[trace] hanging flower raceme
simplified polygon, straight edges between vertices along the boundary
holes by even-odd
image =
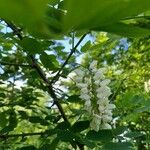
[[[108,85],[110,82],[110,80],[109,79],[105,79],[105,74],[104,76],[105,70],[104,68],[97,68],[97,61],[93,61],[90,65],[88,69],[83,68],[75,70],[76,75],[75,79],[77,87],[80,89],[80,98],[85,101],[85,109],[89,114],[91,116],[92,120],[90,124],[91,129],[97,131],[100,129],[111,129],[111,125],[110,124],[112,120],[112,111],[115,107],[115,105],[110,103],[108,99],[108,98],[111,94],[111,91]]]

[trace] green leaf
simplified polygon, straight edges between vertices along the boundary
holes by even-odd
[[[122,19],[132,16],[138,15],[143,12],[149,10],[150,1],[148,0],[144,0],[141,4],[141,0],[115,0],[111,1],[101,0],[93,0],[95,1],[87,0],[74,0],[70,1],[67,1],[66,4],[67,15],[64,18],[64,24],[65,30],[72,29],[78,29],[82,30],[89,29],[97,29],[101,31],[109,31],[109,27],[117,34],[121,34],[121,27],[119,26],[113,29],[110,27],[117,23]],[[140,35],[149,34],[145,32],[143,34],[141,28],[139,32],[137,28],[134,31],[137,31],[137,35]],[[124,31],[125,30],[129,32],[131,31],[124,27]],[[133,31],[132,33],[132,34],[125,33],[123,34],[133,35]],[[132,31],[134,30],[131,28]]]
[[[89,50],[90,50],[91,45],[91,41],[87,41],[84,46],[81,47],[81,51],[84,52],[88,51]]]
[[[49,69],[50,70],[56,70],[58,68],[59,64],[57,60],[55,55],[52,54],[48,55],[47,53],[43,52],[40,57],[40,59],[45,68]]]
[[[57,130],[55,129],[49,129],[45,131],[46,134],[50,136],[56,134],[57,132]]]
[[[36,150],[36,147],[32,145],[28,146],[26,146],[19,149],[20,150]]]
[[[51,150],[49,149],[54,150],[56,149],[59,142],[59,139],[57,138],[55,138],[52,142],[51,144],[46,144],[39,148],[38,150]]]
[[[67,122],[63,122],[59,123],[56,127],[56,129],[65,130],[70,128],[70,124]]]
[[[75,137],[75,136],[71,131],[67,130],[59,130],[57,134],[57,138],[62,141],[67,142],[72,142]]]
[[[4,128],[7,124],[8,123],[7,114],[6,112],[2,112],[1,114],[0,112],[0,127]]]
[[[30,118],[29,116],[29,121],[32,123],[39,123],[41,120],[42,119],[38,116],[31,116]]]
[[[106,31],[111,33],[120,35],[126,37],[139,37],[146,36],[150,35],[150,30],[148,29],[146,29],[134,26],[121,23],[116,23],[106,26],[94,28],[93,29],[97,31],[101,30],[102,31]]]
[[[55,138],[50,145],[50,147],[48,147],[52,150],[55,150],[56,149],[59,142],[59,139],[57,138]]]
[[[143,136],[145,134],[143,134],[139,132],[130,132],[128,133],[127,133],[123,136],[130,138],[135,138]]]
[[[92,130],[93,131],[89,131],[86,136],[87,139],[94,141],[108,141],[112,139],[113,137],[112,131],[110,130],[101,130],[97,132]]]
[[[63,51],[61,50],[65,49],[65,47],[60,45],[61,46],[57,46],[53,48],[57,51]]]
[[[104,149],[107,150],[132,150],[132,144],[128,142],[120,143],[114,143],[110,142],[112,143],[108,143],[104,145]]]
[[[90,122],[88,121],[81,121],[77,122],[74,124],[73,125],[71,128],[71,131],[76,132],[80,132],[87,129],[89,126]]]
[[[29,31],[35,35],[42,35],[42,37],[44,37],[48,35],[49,31],[45,24],[43,23],[44,17],[46,11],[47,5],[48,0],[31,0],[33,1],[29,0],[22,1],[14,0],[0,0],[0,18],[1,18],[12,21],[16,24],[20,24],[27,28],[28,30]]]
[[[81,103],[81,99],[80,99],[79,95],[71,95],[73,96],[69,96],[66,101],[68,102],[75,103]]]
[[[127,130],[127,127],[125,126],[120,126],[114,129],[113,130],[113,134],[117,136],[118,135],[122,134],[123,133]]]
[[[88,147],[92,149],[97,145],[95,143],[90,141],[87,139],[82,139],[83,144],[84,144]]]
[[[0,93],[0,97],[5,98],[6,97],[5,93]]]
[[[48,125],[49,123],[45,120],[38,116],[31,116],[30,118],[29,116],[29,121],[32,123],[40,123],[42,125]]]
[[[101,44],[95,44],[90,47],[90,50],[100,50],[102,48],[103,44],[104,43],[99,43]]]
[[[28,119],[28,116],[26,112],[24,111],[18,111],[18,112],[21,116],[22,119]]]
[[[73,113],[77,115],[78,116],[82,114],[86,113],[86,110],[80,109],[70,109],[72,112]]]
[[[142,107],[135,109],[133,113],[137,113],[148,112],[150,111],[150,106],[142,106]]]
[[[35,39],[27,37],[24,37],[21,41],[17,42],[23,47],[24,51],[29,52],[31,54],[41,53],[43,51],[42,46],[40,43],[41,42],[39,42]]]
[[[14,130],[16,127],[18,123],[18,121],[16,117],[16,113],[14,111],[10,111],[10,115],[8,121],[8,125],[1,130],[0,133],[2,134],[7,133]]]
[[[47,14],[45,20],[46,23],[49,28],[49,29],[54,36],[56,36],[56,35],[61,33],[62,31],[62,26],[63,28],[62,23],[62,18],[64,15],[64,11],[61,9],[57,9],[54,7],[48,7],[47,12]]]
[[[77,145],[76,142],[72,141],[70,143],[72,147],[76,150],[77,149]]]

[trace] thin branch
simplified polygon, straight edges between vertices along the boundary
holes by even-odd
[[[46,84],[48,88],[48,92],[51,96],[53,99],[55,104],[58,108],[62,116],[62,117],[64,120],[65,121],[69,122],[65,114],[61,105],[58,101],[57,97],[54,91],[52,86],[51,85],[49,81],[46,77],[45,73],[44,72],[39,65],[33,55],[31,55],[29,56],[32,62],[32,67],[35,68],[38,73],[43,80]],[[21,33],[19,29],[12,23],[8,21],[5,21],[10,28],[14,31],[14,35],[15,33],[21,41],[23,38]]]
[[[72,34],[72,50],[74,47],[75,35],[74,31]]]
[[[20,64],[12,63],[8,62],[0,61],[0,65],[3,65],[14,66],[27,67],[31,67],[31,65]]]
[[[48,92],[51,96],[53,99],[55,104],[58,108],[62,116],[62,117],[64,120],[65,121],[69,122],[66,116],[60,103],[59,102],[54,90],[52,86],[51,85],[50,81],[47,79],[45,74],[43,70],[41,69],[33,55],[30,55],[31,60],[32,58],[33,65],[32,63],[33,68],[35,68],[38,73],[43,80],[46,84],[48,88]]]
[[[69,60],[73,54],[76,50],[77,48],[83,40],[87,34],[86,32],[80,39],[74,47],[74,49],[73,47],[70,53],[65,61],[57,73],[51,81],[51,83],[52,85],[55,81],[56,83],[56,79],[57,81],[61,75],[61,72],[68,63]]]
[[[36,60],[33,55],[28,56],[31,58],[32,62],[32,67],[35,68],[38,73],[46,84],[48,88],[48,92],[51,96],[52,97],[55,104],[58,108],[60,112],[62,117],[64,120],[65,121],[69,123],[69,122],[61,105],[59,102],[54,90],[52,86],[52,82],[49,81],[46,76],[44,72],[41,68]],[[85,33],[78,42],[74,48],[75,49],[72,49],[68,57],[62,66],[57,74],[57,78],[53,80],[59,79],[60,73],[68,62],[70,58],[75,51],[86,35]],[[6,22],[8,25],[14,32],[18,37],[21,40],[24,38],[22,37],[20,29],[19,29],[14,25],[10,22],[7,22],[6,20]],[[79,143],[76,141],[80,150],[84,150],[84,145]],[[31,135],[34,134],[34,133],[29,134]],[[40,134],[38,133],[36,133],[36,134]]]
[[[0,138],[3,139],[11,138],[16,137],[22,137],[33,136],[44,135],[48,135],[48,132],[37,132],[33,133],[29,133],[15,134],[8,134],[0,135]]]
[[[9,28],[13,30],[11,31],[13,31],[15,36],[16,34],[21,41],[23,38],[21,34],[22,29],[17,27],[16,25],[11,22],[7,20],[4,20]]]

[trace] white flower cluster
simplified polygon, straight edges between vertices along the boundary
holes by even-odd
[[[146,82],[144,82],[144,88],[147,93],[150,92],[150,79]]]
[[[77,87],[80,88],[80,98],[84,100],[85,102],[85,108],[89,114],[91,116],[92,120],[90,124],[91,129],[97,131],[100,129],[111,129],[111,125],[109,124],[112,120],[112,111],[115,107],[115,105],[110,103],[108,99],[108,98],[111,94],[110,87],[109,89],[108,85],[110,82],[111,81],[107,79],[106,80],[104,75],[105,69],[103,68],[97,68],[97,61],[93,61],[90,65],[88,69],[83,68],[75,70],[76,75],[75,79]]]

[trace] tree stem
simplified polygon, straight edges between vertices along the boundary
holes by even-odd
[[[73,54],[76,50],[77,48],[83,40],[87,34],[86,32],[80,39],[74,47],[74,49],[73,47],[70,53],[65,61],[57,73],[51,81],[51,83],[52,85],[55,81],[56,83],[56,79],[57,81],[61,75],[61,72],[68,63],[69,60]]]
[[[61,72],[66,65],[67,65],[69,60],[73,54],[84,38],[87,34],[84,34],[75,46],[71,51],[66,60],[56,75],[51,82],[50,82],[46,76],[45,72],[42,69],[39,65],[37,61],[34,57],[34,55],[29,55],[30,58],[32,62],[33,63],[29,65],[32,65],[32,69],[33,68],[37,71],[39,75],[43,80],[47,86],[48,87],[47,91],[53,99],[54,103],[57,107],[64,121],[69,123],[69,122],[61,105],[58,100],[57,95],[56,95],[54,90],[52,84],[53,83],[57,80],[58,80],[61,74]],[[13,30],[15,35],[17,35],[20,40],[24,39],[23,38],[22,35],[20,31],[20,29],[19,29],[12,23],[8,21],[5,21],[9,27]],[[41,133],[27,133],[23,135],[25,136],[39,135],[43,134],[43,132]],[[80,150],[84,150],[84,145],[76,141],[78,146]],[[9,135],[9,137],[20,136],[24,136],[21,134],[18,134],[14,135]],[[7,136],[5,135],[0,135],[0,137],[6,137],[7,139],[8,134]]]

